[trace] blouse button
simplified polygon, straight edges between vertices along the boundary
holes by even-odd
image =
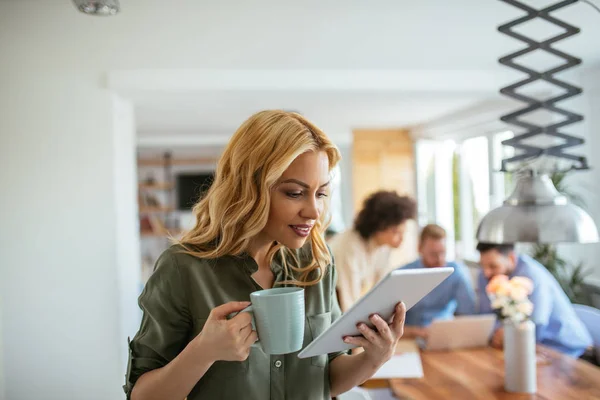
[[[274,364],[276,368],[280,368],[282,364],[283,363],[279,360],[276,360]]]

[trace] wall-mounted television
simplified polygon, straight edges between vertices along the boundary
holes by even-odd
[[[198,200],[208,189],[212,183],[214,175],[214,172],[205,172],[201,173],[183,173],[177,174],[176,179],[177,205],[177,209],[183,211],[189,211],[195,204]]]

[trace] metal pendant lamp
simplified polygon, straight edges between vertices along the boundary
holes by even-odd
[[[77,8],[81,12],[89,15],[104,16],[109,16],[116,15],[120,11],[120,7],[119,0],[73,0],[73,2]]]
[[[568,198],[557,191],[548,174],[531,168],[519,166],[509,171],[509,164],[520,163],[546,156],[568,161],[570,165],[567,169],[584,170],[589,168],[585,157],[563,152],[564,150],[584,143],[583,139],[558,131],[564,126],[583,120],[583,116],[558,107],[556,103],[581,93],[581,89],[558,79],[552,75],[580,64],[582,61],[552,47],[554,43],[579,33],[579,29],[551,16],[549,13],[579,1],[575,0],[562,1],[539,10],[514,0],[501,0],[526,12],[526,15],[499,27],[500,32],[526,43],[528,47],[501,58],[499,63],[528,74],[527,78],[500,90],[502,94],[526,103],[526,107],[510,114],[501,117],[502,121],[524,128],[525,132],[501,143],[513,147],[519,151],[517,155],[502,161],[502,172],[518,172],[516,186],[513,192],[504,202],[502,206],[491,211],[482,219],[477,231],[477,240],[481,242],[501,244],[526,243],[591,243],[599,240],[597,227],[591,217],[584,210],[570,202]],[[561,34],[543,41],[539,42],[513,31],[511,28],[536,18],[540,18],[565,30]],[[565,63],[544,72],[539,72],[514,62],[515,58],[539,49],[564,59]],[[518,88],[539,80],[542,80],[564,90],[560,95],[543,101],[517,92]],[[541,126],[520,119],[524,114],[544,110],[566,117],[559,122],[551,125]],[[524,143],[525,141],[541,135],[558,139],[563,142],[546,148]]]
[[[479,241],[489,243],[556,243],[565,242],[590,243],[598,241],[598,232],[595,224],[591,217],[581,208],[573,204],[556,190],[548,175],[536,175],[532,173],[518,179],[514,192],[505,200],[502,206],[491,211],[484,217],[479,226],[477,236]]]

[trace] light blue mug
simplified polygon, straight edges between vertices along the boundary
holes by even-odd
[[[250,294],[251,305],[240,312],[251,312],[253,316],[252,323],[257,332],[258,339],[254,346],[260,346],[265,354],[278,355],[296,352],[302,349],[305,325],[305,314],[304,289],[296,287],[286,287],[284,288],[275,288],[257,291]]]

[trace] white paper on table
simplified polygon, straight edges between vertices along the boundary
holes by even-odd
[[[397,350],[399,353],[395,355],[378,370],[371,379],[411,378],[420,378],[424,376],[423,371],[422,364],[418,347],[414,341],[410,340],[401,340],[398,345]]]

